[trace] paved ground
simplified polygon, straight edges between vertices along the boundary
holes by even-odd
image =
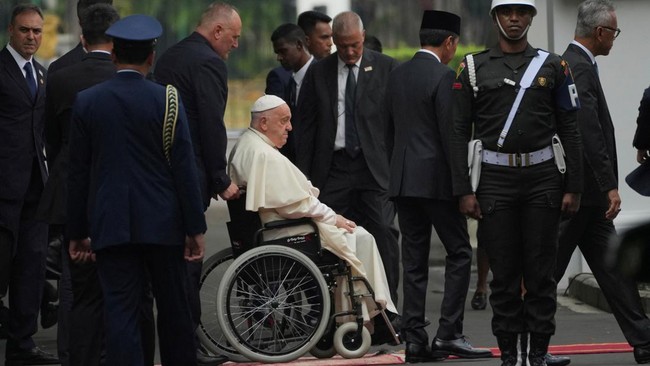
[[[578,300],[560,294],[558,311],[556,317],[557,331],[551,342],[554,345],[624,343],[625,340],[612,315],[603,311],[585,304]],[[474,291],[475,272],[473,272],[471,286],[466,305],[464,329],[471,343],[480,347],[496,347],[496,341],[490,330],[491,313],[490,308],[482,311],[471,310],[469,299]],[[208,251],[209,255],[228,245],[225,223],[228,216],[223,203],[214,203],[208,213],[209,228],[208,237],[209,246]],[[571,355],[572,361],[571,365],[580,366],[600,366],[636,365],[632,352],[614,353],[578,355]],[[434,323],[429,329],[429,334],[434,334],[442,296],[444,268],[437,266],[431,266],[429,289],[427,296],[428,311],[427,315]],[[35,338],[37,343],[50,351],[56,351],[56,327],[39,331]],[[468,360],[453,359],[443,362],[452,365],[475,365],[497,366],[501,363],[496,359]],[[393,347],[373,347],[371,351],[376,352],[382,350],[393,352],[403,352],[403,345]],[[4,366],[4,356],[5,342],[0,340],[0,366]],[[443,251],[439,248],[434,248],[434,256]],[[358,364],[352,360],[349,365]]]

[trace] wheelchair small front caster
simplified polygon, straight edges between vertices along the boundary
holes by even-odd
[[[360,335],[357,335],[357,331],[359,326],[356,322],[348,322],[341,325],[336,331],[333,338],[334,347],[339,355],[345,358],[350,359],[363,357],[367,352],[371,345],[371,337],[368,329],[362,326],[362,330]]]

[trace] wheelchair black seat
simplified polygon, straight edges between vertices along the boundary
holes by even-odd
[[[330,265],[338,263],[340,259],[330,252],[321,248],[320,237],[317,226],[310,218],[290,219],[270,222],[262,225],[258,212],[249,211],[245,209],[246,195],[244,192],[238,199],[227,201],[228,208],[231,220],[227,223],[233,254],[235,258],[246,251],[261,245],[281,245],[293,248],[304,254],[318,265]],[[269,240],[264,240],[263,236],[265,232],[283,228],[296,226],[307,225],[311,226],[311,231],[305,234]]]

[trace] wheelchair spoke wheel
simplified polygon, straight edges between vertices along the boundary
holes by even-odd
[[[359,358],[365,355],[371,346],[371,337],[368,329],[362,326],[361,333],[357,335],[357,331],[359,326],[356,322],[348,322],[341,325],[334,334],[333,343],[338,354],[345,358],[351,359],[354,358]]]
[[[226,248],[216,253],[207,259],[203,264],[203,268],[200,283],[201,315],[201,320],[197,332],[199,340],[202,346],[210,352],[228,357],[231,361],[242,362],[247,360],[245,357],[238,353],[236,349],[229,344],[224,335],[221,326],[219,325],[217,313],[217,294],[221,280],[226,270],[232,263],[234,259],[233,255],[232,248]]]
[[[318,267],[308,258],[296,250],[285,246],[267,245],[249,250],[238,257],[226,271],[217,295],[219,322],[226,338],[240,354],[251,360],[265,363],[288,362],[298,358],[310,350],[321,338],[325,330],[330,310],[330,301],[328,288]]]

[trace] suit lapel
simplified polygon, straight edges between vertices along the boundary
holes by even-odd
[[[600,108],[602,108],[602,110],[607,116],[608,121],[601,121],[601,124],[606,122],[613,127],[613,125],[604,93],[598,72],[596,70],[588,54],[584,50],[577,46],[571,43],[570,47],[572,47],[573,51],[578,53],[584,60],[588,64],[593,68],[596,75],[596,83],[598,90],[598,96]]]
[[[26,80],[21,70],[13,57],[7,48],[4,48],[0,54],[3,60],[7,73],[23,91],[28,99],[32,99],[30,91]]]
[[[335,53],[320,62],[327,62],[326,66],[327,70],[324,74],[326,76],[325,80],[327,89],[329,94],[330,105],[332,116],[334,116],[333,120],[335,127],[337,123],[338,109],[338,55]]]
[[[40,99],[45,98],[45,79],[46,75],[44,69],[39,63],[34,60],[33,59],[33,63],[35,66],[35,75],[38,87],[36,101]]]
[[[362,59],[360,65],[357,80],[357,88],[356,92],[355,99],[356,106],[358,106],[362,96],[363,96],[369,84],[372,79],[373,71],[373,66],[374,58],[372,54],[366,50],[364,50]]]

